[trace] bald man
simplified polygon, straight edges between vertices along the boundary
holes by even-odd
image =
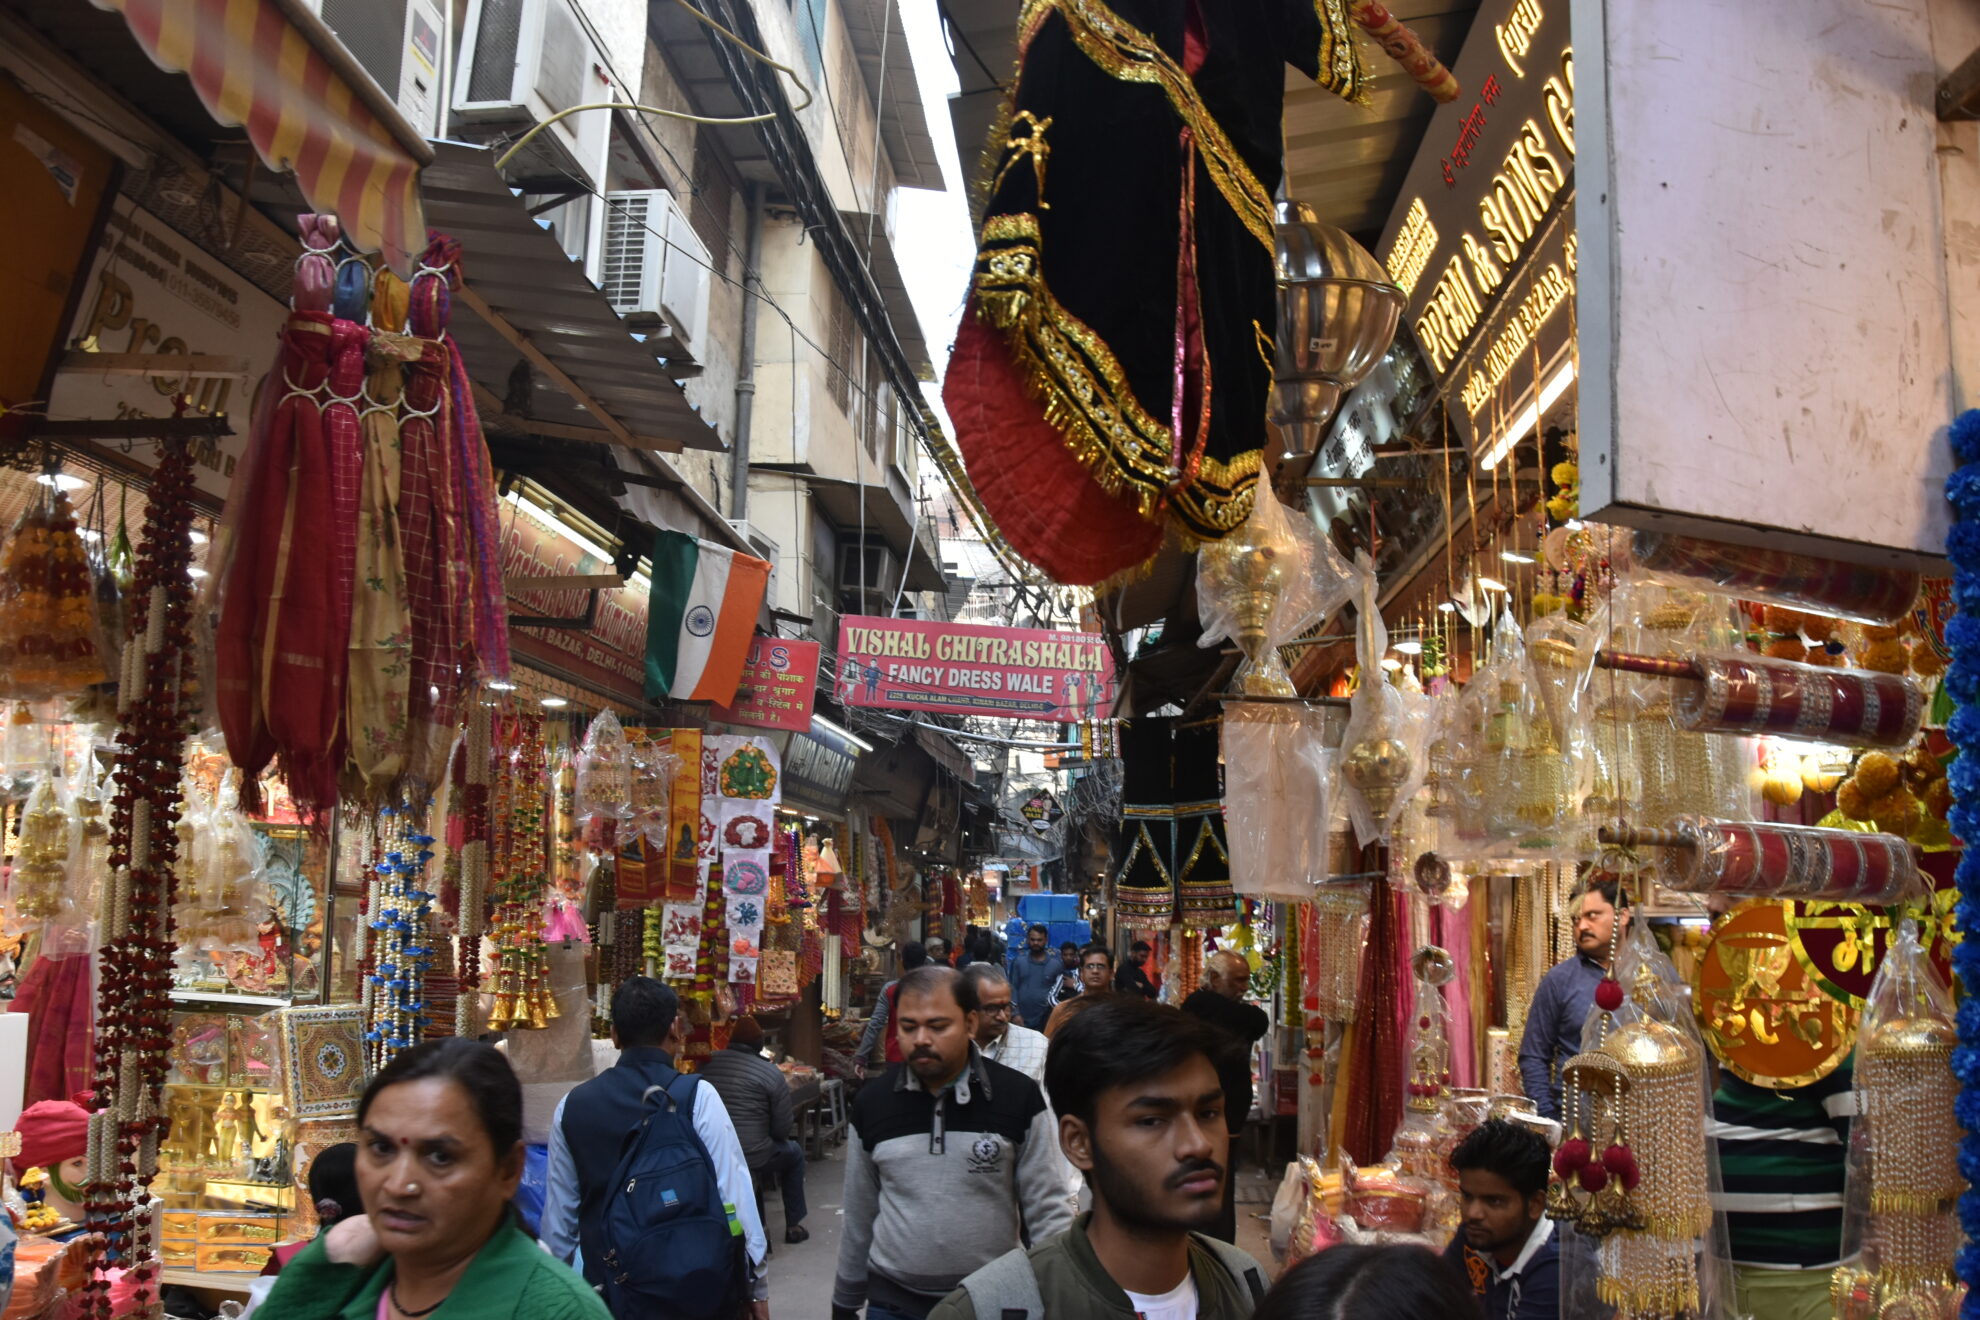
[[[1205,959],[1200,987],[1181,1004],[1182,1011],[1196,1016],[1240,1043],[1244,1048],[1230,1051],[1218,1071],[1224,1092],[1226,1121],[1233,1139],[1244,1129],[1252,1103],[1251,1048],[1270,1028],[1270,1019],[1263,1009],[1244,1001],[1251,969],[1244,957],[1228,950],[1219,950]],[[1224,1180],[1224,1202],[1220,1219],[1210,1235],[1235,1244],[1236,1228],[1234,1192],[1237,1145],[1234,1140],[1230,1147],[1230,1166]]]

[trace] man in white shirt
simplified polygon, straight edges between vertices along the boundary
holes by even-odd
[[[995,964],[978,962],[963,968],[962,975],[975,991],[978,1003],[979,1021],[974,1038],[983,1056],[1023,1073],[1042,1085],[1047,1047],[1047,1041],[1041,1032],[1013,1023],[1013,991],[1007,977]]]
[[[612,1002],[613,1040],[621,1051],[617,1065],[571,1091],[556,1107],[550,1136],[545,1196],[539,1235],[544,1247],[598,1284],[596,1261],[588,1273],[581,1247],[598,1234],[625,1134],[642,1120],[649,1087],[664,1087],[679,1075],[672,1065],[685,1043],[685,1022],[675,990],[656,979],[640,976],[621,983]],[[758,1215],[750,1172],[731,1119],[715,1087],[697,1081],[693,1089],[692,1127],[710,1159],[722,1199],[731,1206],[744,1229],[753,1320],[768,1320],[767,1243]]]

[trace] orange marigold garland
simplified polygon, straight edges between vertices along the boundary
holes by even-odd
[[[113,1312],[106,1269],[119,1268],[135,1283],[133,1314],[156,1315],[157,1260],[149,1194],[166,1120],[159,1101],[168,1063],[173,926],[172,909],[184,740],[196,705],[190,622],[193,587],[190,576],[193,458],[185,442],[165,442],[153,479],[135,575],[131,632],[123,658],[110,830],[111,883],[104,886],[93,1113],[90,1118],[84,1225],[92,1236],[91,1273],[82,1293],[82,1313],[94,1320],[109,1320]]]
[[[96,641],[97,613],[87,557],[67,495],[56,484],[39,486],[0,555],[0,697],[37,700],[82,689],[105,680],[107,674]],[[46,474],[41,481],[52,484],[54,477]]]

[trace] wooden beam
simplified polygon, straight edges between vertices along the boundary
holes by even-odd
[[[58,371],[115,375],[128,375],[194,379],[224,377],[246,379],[250,374],[248,360],[244,357],[199,354],[91,352],[71,349],[65,354],[58,366]]]
[[[498,417],[513,427],[531,434],[551,438],[611,445],[621,443],[617,435],[607,430],[543,421],[507,412],[501,398],[479,382],[472,382],[477,409],[484,417]],[[631,447],[653,452],[681,452],[681,445],[642,435],[634,435]]]
[[[630,448],[648,448],[526,335],[492,308],[467,281],[462,280],[454,296],[467,304],[493,330],[597,419],[614,440]]]
[[[163,418],[84,419],[33,422],[31,434],[41,438],[88,440],[123,439],[196,439],[221,437],[234,434],[232,426],[227,416],[188,416]]]
[[[505,590],[510,592],[616,589],[625,586],[625,580],[617,573],[550,576],[505,576]]]
[[[1976,50],[1940,82],[1936,96],[1936,114],[1941,121],[1973,120],[1980,117],[1980,50]]]

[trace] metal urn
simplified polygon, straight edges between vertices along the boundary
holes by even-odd
[[[1339,228],[1322,222],[1307,203],[1279,202],[1276,235],[1279,310],[1270,420],[1281,429],[1289,454],[1315,454],[1344,394],[1360,383],[1379,362],[1392,344],[1407,297],[1370,253]]]
[[[1397,802],[1400,791],[1410,778],[1412,759],[1408,745],[1400,739],[1376,731],[1349,749],[1342,762],[1342,772],[1350,784],[1361,793],[1370,810],[1378,820],[1386,819]]]
[[[1230,615],[1233,639],[1245,657],[1236,688],[1246,696],[1295,697],[1298,692],[1271,645],[1270,620],[1303,564],[1300,544],[1278,521],[1249,518],[1232,535],[1203,545],[1199,552],[1199,587],[1215,598]]]

